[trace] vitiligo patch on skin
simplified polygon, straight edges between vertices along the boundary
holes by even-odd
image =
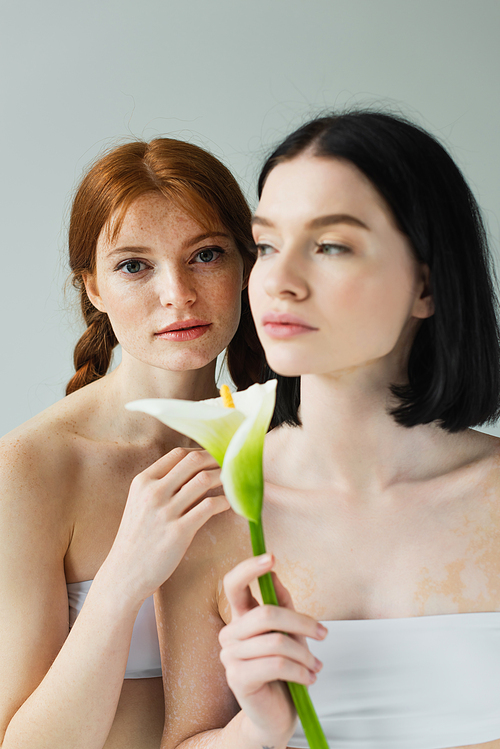
[[[292,596],[296,610],[306,613],[311,616],[320,616],[321,612],[317,611],[315,605],[317,598],[317,575],[314,568],[314,565],[304,561],[298,561],[285,555],[281,555],[276,564],[276,572],[282,583],[289,591]]]
[[[422,567],[420,579],[415,594],[415,599],[419,606],[419,614],[424,615],[438,611],[453,613],[482,612],[500,610],[500,504],[498,500],[497,478],[492,474],[477,490],[475,499],[460,525],[450,531],[450,535],[454,535],[457,541],[457,557],[442,564],[440,572],[434,566],[431,570],[428,566]]]

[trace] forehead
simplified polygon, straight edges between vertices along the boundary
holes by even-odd
[[[278,164],[269,174],[264,186],[257,213],[270,219],[281,216],[307,217],[341,213],[355,214],[367,222],[377,214],[383,213],[393,224],[392,213],[384,199],[370,181],[357,167],[347,160],[330,157],[315,156],[303,154],[293,159]]]
[[[200,232],[204,227],[201,221],[196,221],[189,212],[185,211],[173,201],[168,199],[159,193],[146,193],[135,199],[123,214],[123,209],[117,209],[109,221],[103,228],[99,237],[98,244],[115,245],[129,238],[159,234],[169,230],[183,233]]]
[[[233,242],[231,235],[217,218],[204,214],[194,206],[189,206],[187,211],[176,201],[156,192],[148,192],[135,199],[126,210],[119,207],[102,229],[98,238],[96,258],[97,262],[109,252],[118,247],[153,247],[167,244],[172,247],[177,246],[185,246],[209,236],[227,237],[227,241]]]

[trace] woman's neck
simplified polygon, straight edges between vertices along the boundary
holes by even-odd
[[[173,371],[151,366],[129,356],[127,352],[123,352],[121,362],[111,374],[114,380],[113,385],[119,390],[121,397],[126,398],[127,402],[135,399],[150,398],[167,398],[191,400],[201,400],[213,397],[217,397],[218,393],[215,382],[216,359],[200,369],[181,371]]]
[[[172,431],[158,421],[145,414],[127,411],[124,407],[126,403],[136,400],[151,398],[194,400],[200,400],[217,397],[218,393],[215,382],[216,360],[211,362],[203,368],[185,371],[170,371],[151,366],[129,356],[124,351],[121,363],[100,382],[103,391],[100,399],[106,406],[113,430],[118,432],[123,438],[132,441],[162,441],[172,435]],[[183,438],[178,444],[189,442]]]
[[[304,375],[301,379],[301,403],[300,410],[301,428],[283,428],[275,439],[286,441],[285,459],[288,467],[282,474],[288,473],[293,484],[313,489],[328,485],[358,496],[378,494],[395,482],[422,478],[427,474],[437,449],[443,459],[448,451],[448,438],[453,438],[434,424],[409,428],[399,425],[389,411],[397,404],[389,389],[390,380],[382,376],[375,376],[370,366],[335,375],[329,376]]]

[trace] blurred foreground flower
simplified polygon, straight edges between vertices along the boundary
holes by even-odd
[[[171,428],[193,439],[211,454],[221,467],[221,478],[225,494],[234,511],[248,519],[254,556],[266,553],[261,517],[264,484],[262,458],[265,437],[273,414],[277,380],[272,380],[262,384],[254,384],[246,390],[231,395],[228,386],[221,387],[221,397],[197,402],[172,399],[145,399],[126,404],[128,410],[142,411],[154,416]],[[311,749],[330,749],[305,686],[290,682],[288,686]],[[271,575],[267,573],[258,579],[264,604],[278,605],[277,599]]]

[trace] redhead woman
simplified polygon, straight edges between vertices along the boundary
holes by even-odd
[[[68,385],[68,396],[1,440],[0,563],[1,614],[0,619],[0,745],[5,749],[157,749],[160,744],[164,705],[153,593],[176,567],[197,531],[210,517],[227,509],[214,460],[180,435],[124,408],[126,402],[146,394],[199,400],[214,395],[216,357],[228,345],[228,364],[237,386],[248,387],[262,366],[245,288],[253,257],[249,252],[250,212],[233,176],[217,159],[196,146],[166,138],[147,143],[138,141],[119,146],[100,159],[85,176],[74,198],[69,233],[70,263],[87,327],[75,350],[76,373]],[[120,342],[123,361],[108,373],[113,348]]]
[[[263,518],[269,556],[243,559],[248,548],[245,524],[230,513],[211,519],[184,560],[161,590],[167,715],[164,748],[279,749],[308,746],[283,682],[307,684],[331,749],[441,749],[448,747],[500,748],[500,510],[500,440],[470,428],[499,417],[499,353],[496,308],[483,227],[477,205],[458,168],[437,140],[406,120],[379,113],[356,112],[314,120],[288,137],[267,161],[260,179],[260,201],[252,223],[258,258],[251,274],[249,289],[252,311],[270,368],[279,380],[275,425],[266,440],[264,467],[266,483]],[[217,541],[217,564],[196,594],[181,594],[194,564]],[[257,577],[273,570],[281,607],[259,606]],[[204,613],[208,625],[187,638],[175,628],[180,608],[194,624]],[[208,655],[218,650],[219,636],[221,665]]]

